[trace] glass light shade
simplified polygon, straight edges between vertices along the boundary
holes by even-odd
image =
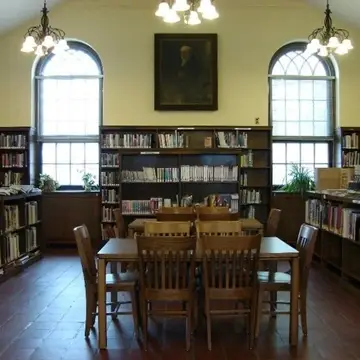
[[[337,37],[331,37],[329,40],[329,41],[327,46],[331,48],[335,48],[334,49],[338,47],[340,44],[340,43]]]
[[[30,53],[34,51],[34,47],[29,46],[29,45],[24,43],[22,46],[21,51],[22,52],[26,53]]]
[[[348,49],[345,45],[341,44],[336,48],[335,53],[338,55],[344,55],[348,53]]]
[[[176,0],[173,6],[173,8],[175,11],[179,11],[181,12],[186,11],[190,9],[190,5],[188,4],[187,0]]]
[[[189,16],[186,22],[185,20],[185,23],[189,25],[197,25],[201,23],[201,21],[199,17],[197,12],[195,11],[191,11]]]
[[[53,55],[54,53],[55,55],[65,51],[69,50],[69,47],[66,40],[65,39],[61,39],[57,44],[56,43],[53,50],[52,51]]]
[[[326,47],[327,46],[321,46],[319,51],[318,54],[320,56],[325,57],[329,55],[329,53]]]
[[[42,46],[43,46],[49,49],[50,48],[54,47],[55,45],[55,43],[52,37],[52,36],[47,35],[49,36],[45,36],[44,40],[42,44]]]
[[[215,6],[212,5],[204,11],[202,12],[202,16],[204,19],[211,20],[217,19],[219,16],[219,15],[215,7]]]
[[[164,1],[160,3],[158,8],[156,12],[155,13],[156,16],[160,17],[164,17],[166,16],[170,9],[169,4],[165,1]]]
[[[312,39],[310,43],[313,47],[318,49],[322,46],[321,45],[319,40],[315,38],[316,39]]]
[[[315,54],[318,50],[318,48],[311,43],[308,43],[307,46],[306,51],[305,51],[307,55],[310,55],[308,56]]]
[[[205,13],[203,12],[209,11],[209,9],[212,5],[212,1],[210,0],[201,0],[200,5],[197,11],[200,13]]]
[[[349,50],[353,49],[353,46],[350,39],[345,39],[342,41],[342,45],[347,46],[345,47]]]
[[[33,36],[28,36],[25,38],[24,45],[35,48],[37,45]]]
[[[180,18],[176,11],[172,8],[171,7],[163,19],[164,22],[169,23],[176,23],[180,21]]]
[[[40,56],[40,57],[45,55],[44,51],[43,50],[42,45],[38,45],[35,52],[35,55]]]

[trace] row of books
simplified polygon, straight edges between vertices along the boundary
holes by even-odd
[[[2,175],[1,178],[0,182],[1,182],[3,186],[7,187],[13,185],[21,185],[22,180],[23,176],[23,173],[10,171],[7,171],[7,172],[0,174]]]
[[[258,204],[262,203],[261,194],[261,192],[256,190],[247,189],[244,189],[240,190],[240,200],[242,204]]]
[[[114,204],[119,202],[119,194],[117,190],[113,189],[103,189],[101,190],[102,202],[105,203]]]
[[[357,133],[353,133],[350,135],[346,135],[342,137],[342,147],[348,149],[359,149],[359,138]]]
[[[22,226],[20,223],[20,213],[18,205],[4,205],[4,227],[5,231],[13,231],[18,229]],[[38,220],[38,204],[36,201],[33,201],[25,203],[25,221],[27,225],[35,224]]]
[[[158,134],[158,140],[160,149],[161,148],[182,148],[186,146],[186,142],[183,140],[186,140],[183,133],[178,133],[177,131],[174,133],[166,133]]]
[[[8,135],[8,134],[1,133],[0,136],[0,148],[6,148],[25,149],[27,145],[27,140],[25,135],[15,134]]]
[[[4,168],[10,168],[15,167],[22,168],[27,166],[27,154],[25,153],[5,153],[1,155],[1,167]]]
[[[356,165],[360,165],[360,153],[359,151],[345,152],[343,150],[342,155],[342,162],[343,166],[348,167],[354,166]]]
[[[153,135],[149,134],[129,133],[130,134],[122,133],[118,133],[114,134],[107,134],[101,135],[101,147],[104,148],[151,148],[153,141]]]
[[[250,150],[246,153],[248,154],[242,154],[240,157],[240,167],[253,167],[254,161],[254,155],[252,151]]]
[[[135,171],[125,170],[121,171],[121,177],[123,182],[175,182],[179,181],[179,168],[161,168],[143,167],[141,171]]]
[[[206,165],[202,166],[198,166],[182,165],[180,169],[181,173],[181,181],[187,182],[188,181],[201,182],[224,181],[237,181],[238,177],[238,166],[208,166]]]
[[[120,163],[120,155],[117,153],[102,153],[101,156],[101,166],[104,167],[119,167]]]
[[[38,202],[36,201],[31,201],[26,203],[25,204],[25,218],[26,220],[28,225],[35,224],[38,220]]]
[[[220,131],[222,132],[216,132],[216,136],[215,134],[217,146],[220,148],[247,148],[248,146],[248,134],[244,132],[224,132]]]

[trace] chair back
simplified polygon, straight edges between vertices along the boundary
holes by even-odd
[[[113,211],[115,218],[116,223],[116,227],[115,231],[116,237],[120,238],[124,238],[125,236],[125,229],[124,220],[122,214],[122,212],[120,208],[114,208]]]
[[[216,215],[220,216],[221,215],[225,215],[230,214],[229,208],[227,207],[220,207],[200,206],[196,206],[195,209],[197,217],[197,219],[201,219],[203,216],[208,215],[212,215],[213,217]],[[210,219],[213,220],[215,220],[215,218]]]
[[[140,287],[144,300],[153,300],[184,301],[189,299],[195,288],[195,258],[196,238],[188,236],[184,237],[160,236],[137,236],[137,242],[139,261],[140,283]]]
[[[185,237],[190,236],[191,228],[191,222],[174,222],[167,221],[163,222],[157,221],[144,221],[144,236],[160,236],[181,237]]]
[[[237,236],[231,237],[207,236],[202,238],[204,281],[205,291],[207,291],[210,298],[219,299],[223,298],[250,299],[256,296],[257,288],[257,273],[259,266],[259,255],[262,236],[260,234],[252,236]]]
[[[97,275],[97,271],[95,259],[92,246],[91,241],[88,230],[86,225],[82,225],[74,228],[73,231],[75,236],[77,248],[79,254],[82,267],[85,285],[96,285]]]
[[[195,223],[197,235],[199,238],[203,236],[241,236],[242,232],[241,225],[241,220],[233,221],[201,221],[197,220]]]
[[[193,222],[196,218],[196,214],[193,207],[163,207],[159,209],[159,210],[156,214],[156,219],[159,221],[189,221]]]
[[[280,209],[272,208],[270,211],[267,221],[266,225],[265,234],[266,237],[273,237],[277,235],[277,231],[281,215],[282,210]]]

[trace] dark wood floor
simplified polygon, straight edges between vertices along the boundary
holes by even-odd
[[[360,359],[360,297],[344,288],[332,277],[316,268],[312,270],[309,292],[309,335],[305,341],[299,331],[299,346],[297,350],[288,347],[288,316],[279,316],[276,320],[263,319],[260,338],[256,350],[247,351],[242,321],[214,320],[213,333],[213,350],[209,352],[206,346],[206,333],[203,327],[199,329],[190,352],[185,352],[184,333],[184,322],[180,320],[155,321],[150,324],[151,345],[147,354],[143,352],[139,343],[134,337],[132,320],[130,316],[120,317],[118,324],[109,320],[108,343],[109,351],[99,354],[96,348],[96,334],[93,334],[87,343],[84,338],[84,299],[83,282],[80,264],[76,256],[65,254],[60,256],[49,255],[19,276],[8,281],[0,286],[1,303],[0,310],[0,360],[54,360],[127,359],[131,360],[154,359],[186,360],[190,359],[213,360],[285,360],[290,359],[325,360],[349,360]]]

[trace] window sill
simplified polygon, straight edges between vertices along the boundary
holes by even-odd
[[[98,190],[89,191],[79,190],[56,190],[58,191],[50,192],[43,192],[43,194],[47,195],[52,194],[50,195],[57,194],[55,195],[73,194],[92,195],[95,194],[97,195],[101,192]]]

